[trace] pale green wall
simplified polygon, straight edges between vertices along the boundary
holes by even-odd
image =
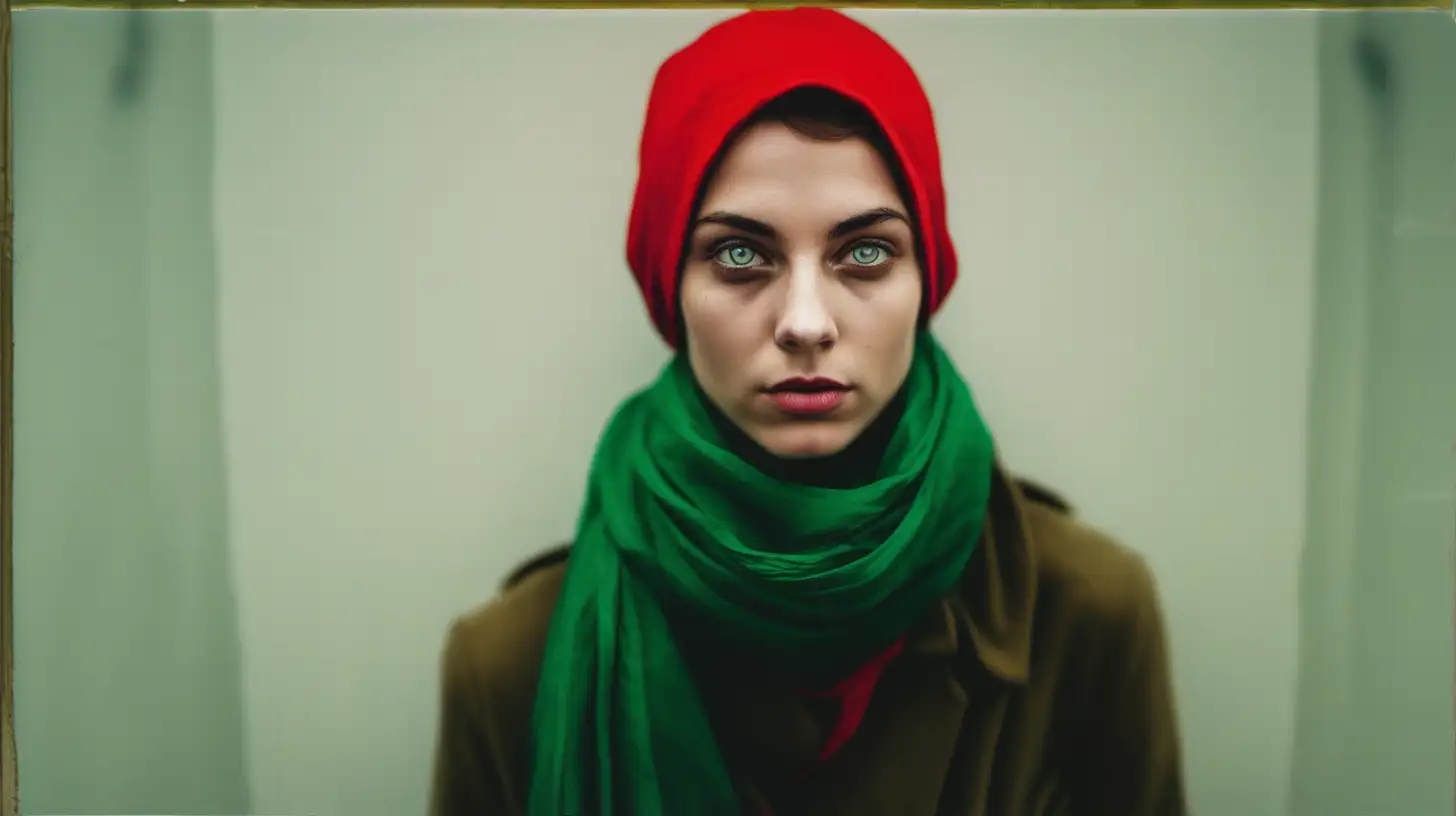
[[[1383,813],[1435,816],[1453,811],[1453,588],[1456,535],[1456,271],[1456,101],[1450,86],[1456,75],[1456,27],[1445,13],[1386,13],[1333,16],[1325,20],[1320,255],[1314,374],[1311,394],[1309,526],[1301,582],[1301,677],[1292,803],[1296,816],[1360,816]]]
[[[419,811],[428,779],[441,639],[451,617],[485,600],[512,563],[570,534],[593,441],[612,406],[663,360],[622,261],[643,100],[659,61],[724,13],[276,12],[218,15],[216,28],[220,313],[233,546],[237,555],[253,790],[260,811],[374,816]],[[1308,14],[996,14],[864,13],[909,56],[935,104],[963,276],[935,326],[972,380],[1010,464],[1061,488],[1088,517],[1149,557],[1166,600],[1186,738],[1190,790],[1203,815],[1274,816],[1285,813],[1293,742],[1298,643],[1297,573],[1305,526],[1306,447],[1318,158],[1316,18]]]
[[[1366,812],[1385,810],[1433,816],[1453,812],[1453,628],[1453,548],[1456,544],[1456,277],[1456,27],[1448,12],[1377,16],[1374,37],[1391,55],[1392,135],[1390,205],[1382,226],[1387,237],[1381,266],[1372,270],[1368,393],[1363,443],[1366,488],[1362,491],[1352,630],[1356,644],[1357,757],[1369,782],[1356,797]]]
[[[222,453],[216,319],[216,259],[212,235],[211,20],[206,16],[21,11],[14,18],[16,358],[16,695],[23,813],[246,813],[250,808],[243,743],[236,600],[228,562],[225,470]],[[137,71],[134,94],[114,85],[125,64]]]

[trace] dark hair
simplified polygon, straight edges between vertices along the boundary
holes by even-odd
[[[745,128],[764,122],[778,122],[809,138],[822,141],[838,141],[853,138],[861,138],[876,144],[877,149],[889,150],[888,141],[873,116],[860,104],[839,93],[825,88],[811,86],[792,90],[772,100],[757,110],[744,124]]]

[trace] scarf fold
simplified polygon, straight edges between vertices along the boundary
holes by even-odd
[[[741,805],[689,668],[668,622],[689,617],[719,642],[741,645],[747,655],[794,670],[851,664],[887,647],[957,583],[979,539],[995,460],[991,438],[964,381],[931,334],[921,333],[906,382],[904,414],[889,441],[876,478],[860,487],[836,489],[776,481],[731,452],[698,395],[686,357],[678,354],[649,387],[625,400],[608,423],[594,456],[575,540],[549,634],[534,714],[532,781],[528,810],[534,816],[739,816]]]

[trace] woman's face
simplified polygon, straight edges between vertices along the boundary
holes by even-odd
[[[771,453],[788,459],[826,456],[844,449],[882,412],[904,382],[913,355],[922,288],[909,212],[881,155],[865,140],[817,141],[773,121],[752,126],[731,146],[708,186],[691,232],[681,286],[681,306],[691,367],[704,392],[740,429]]]

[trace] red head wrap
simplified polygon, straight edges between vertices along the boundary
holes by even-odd
[[[659,334],[672,346],[677,347],[678,278],[683,248],[699,187],[725,140],[762,105],[791,90],[812,85],[832,90],[861,104],[881,126],[900,163],[922,246],[926,311],[931,314],[942,304],[957,275],[956,255],[945,225],[945,204],[938,145],[930,105],[912,68],[889,43],[865,26],[836,11],[814,8],[746,12],[713,26],[692,43],[667,59],[657,72],[648,105],[639,154],[639,174],[628,231],[627,258]]]

